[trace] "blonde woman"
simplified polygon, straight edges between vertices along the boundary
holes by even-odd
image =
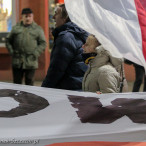
[[[110,53],[110,52],[103,48],[103,47],[93,35],[89,35],[87,39],[85,44],[82,46],[84,50],[84,53],[82,54],[83,60],[84,58],[85,63],[89,65],[89,67],[85,74],[83,79],[82,86],[83,91],[96,92],[100,94],[101,93],[116,93],[120,92],[120,82],[121,78],[119,73],[117,72],[116,68],[122,64],[123,60],[124,59],[113,57]]]

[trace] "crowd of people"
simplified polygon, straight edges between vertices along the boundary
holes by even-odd
[[[53,18],[56,23],[55,28],[52,33],[54,37],[54,42],[53,47],[51,52],[50,63],[45,79],[43,81],[41,86],[44,87],[62,89],[80,91],[84,91],[95,92],[99,94],[104,93],[117,93],[122,92],[123,84],[125,79],[123,67],[124,60],[121,58],[117,58],[113,56],[108,50],[108,48],[104,48],[103,46],[94,35],[88,33],[84,30],[79,27],[74,23],[70,19],[67,12],[64,4],[62,4],[57,7]],[[33,17],[33,11],[29,8],[24,8],[22,11],[22,18],[20,22],[13,27],[7,38],[6,42],[6,46],[9,52],[12,57],[12,62],[13,82],[17,84],[22,84],[23,77],[25,77],[25,85],[33,85],[34,81],[35,70],[38,68],[38,58],[43,51],[45,50],[46,46],[46,42],[44,33],[41,27],[34,22]],[[138,84],[134,83],[134,90],[132,90],[136,92],[140,89],[135,89],[142,81]],[[141,71],[144,73],[144,70]],[[139,75],[136,76],[139,78]]]

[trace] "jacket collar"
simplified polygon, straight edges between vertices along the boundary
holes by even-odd
[[[96,48],[97,54],[97,55],[94,59],[90,61],[90,66],[93,67],[99,67],[107,64],[111,64],[112,66],[116,67],[122,64],[123,62],[123,58],[119,58],[112,56],[110,52],[105,49],[104,49],[102,45],[101,45]]]
[[[32,24],[31,24],[27,27],[30,27],[35,28],[36,24],[33,20]],[[20,21],[21,22],[17,24],[23,26],[24,26],[23,21]]]
[[[54,38],[58,36],[59,33],[66,30],[68,26],[69,25],[67,24],[71,22],[66,22],[68,23],[66,23],[63,25],[54,29],[54,31],[52,33],[54,37]]]
[[[54,37],[54,41],[58,36],[58,35],[63,34],[67,33],[65,32],[70,32],[75,35],[75,36],[83,41],[83,43],[85,43],[86,39],[88,36],[89,35],[86,31],[79,27],[74,23],[70,21],[71,22],[68,22],[61,26],[54,29],[54,31],[52,33]]]

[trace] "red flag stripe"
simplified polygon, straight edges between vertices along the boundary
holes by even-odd
[[[65,143],[61,143],[48,145],[46,146],[146,146],[146,142],[69,142]]]
[[[145,59],[146,61],[146,2],[143,2],[146,0],[140,0],[142,1],[138,0],[135,0],[136,7],[138,16],[139,22],[141,28],[142,38],[143,53]]]
[[[146,1],[144,0],[140,0],[140,1],[146,11]]]

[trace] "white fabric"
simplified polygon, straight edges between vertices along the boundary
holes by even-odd
[[[3,140],[7,141],[8,140],[29,140],[27,139],[34,140],[39,140],[39,144],[36,144],[41,146],[53,143],[62,142],[85,141],[116,141],[120,142],[135,141],[146,141],[146,124],[133,123],[126,115],[110,124],[102,124],[86,123],[82,123],[76,113],[77,109],[72,107],[71,103],[67,97],[69,95],[73,95],[87,97],[93,97],[98,98],[104,107],[107,106],[112,105],[111,101],[118,98],[141,99],[146,99],[145,93],[141,93],[109,94],[104,94],[98,95],[93,93],[87,92],[81,92],[62,90],[53,89],[27,86],[23,85],[19,85],[4,83],[0,82],[0,93],[2,89],[9,89],[28,92],[28,93],[32,93],[40,96],[44,98],[48,101],[50,105],[44,109],[27,115],[13,118],[0,117],[0,142]],[[3,106],[2,100],[0,106]],[[8,97],[7,99],[8,103],[9,101]],[[14,146],[11,143],[10,146]],[[14,145],[17,146],[18,144]]]
[[[128,59],[132,61],[145,67],[146,70],[146,65],[145,60],[143,56],[142,49],[142,40],[140,27],[134,0],[65,0],[65,4],[71,20],[79,26],[90,33],[95,35],[99,41],[103,44],[104,48],[110,51],[114,56],[127,58]]]
[[[13,99],[9,97],[2,97],[4,98],[0,98],[0,103],[1,107],[0,105],[0,111],[8,111],[12,109],[13,108],[17,107],[19,104],[18,102]]]

